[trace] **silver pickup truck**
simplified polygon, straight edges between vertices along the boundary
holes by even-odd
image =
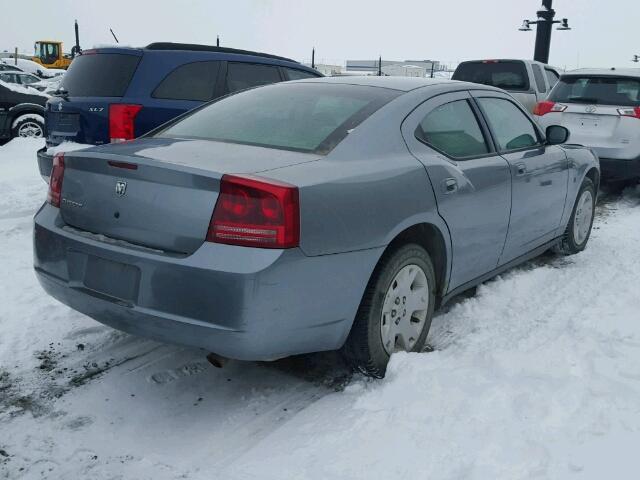
[[[537,103],[545,99],[552,88],[558,81],[560,76],[558,70],[540,62],[529,60],[507,59],[495,59],[491,60],[473,60],[460,63],[453,74],[452,79],[494,86],[507,91],[521,103],[531,112]]]

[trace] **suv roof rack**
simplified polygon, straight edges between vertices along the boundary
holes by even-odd
[[[246,50],[197,44],[176,43],[170,42],[154,42],[143,48],[150,50],[176,50],[199,51],[204,51],[224,53],[250,55],[281,60],[297,63],[300,63],[289,58],[258,52]]]

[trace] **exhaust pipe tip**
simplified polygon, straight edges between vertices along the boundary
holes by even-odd
[[[218,368],[223,368],[228,361],[229,359],[225,357],[223,357],[212,352],[206,356],[207,361],[215,367]]]

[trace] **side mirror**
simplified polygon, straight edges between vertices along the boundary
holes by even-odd
[[[552,125],[546,128],[546,139],[548,145],[556,145],[565,143],[569,140],[570,133],[568,129],[562,126]]]

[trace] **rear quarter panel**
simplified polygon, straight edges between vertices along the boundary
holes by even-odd
[[[569,164],[569,177],[567,193],[567,198],[559,232],[560,233],[564,231],[569,221],[580,188],[585,177],[590,170],[596,169],[598,173],[598,178],[600,178],[600,170],[599,161],[597,155],[591,150],[582,146],[569,144],[560,146],[566,153]],[[599,185],[595,184],[597,192],[599,189]]]
[[[446,249],[451,249],[447,227],[437,211],[436,200],[427,174],[422,164],[409,153],[400,130],[401,122],[426,95],[420,92],[408,92],[381,109],[359,126],[328,155],[318,161],[262,173],[267,176],[300,186],[301,222],[301,249],[308,255],[324,255],[386,246],[402,231],[417,224],[428,223],[439,229],[445,239]]]

